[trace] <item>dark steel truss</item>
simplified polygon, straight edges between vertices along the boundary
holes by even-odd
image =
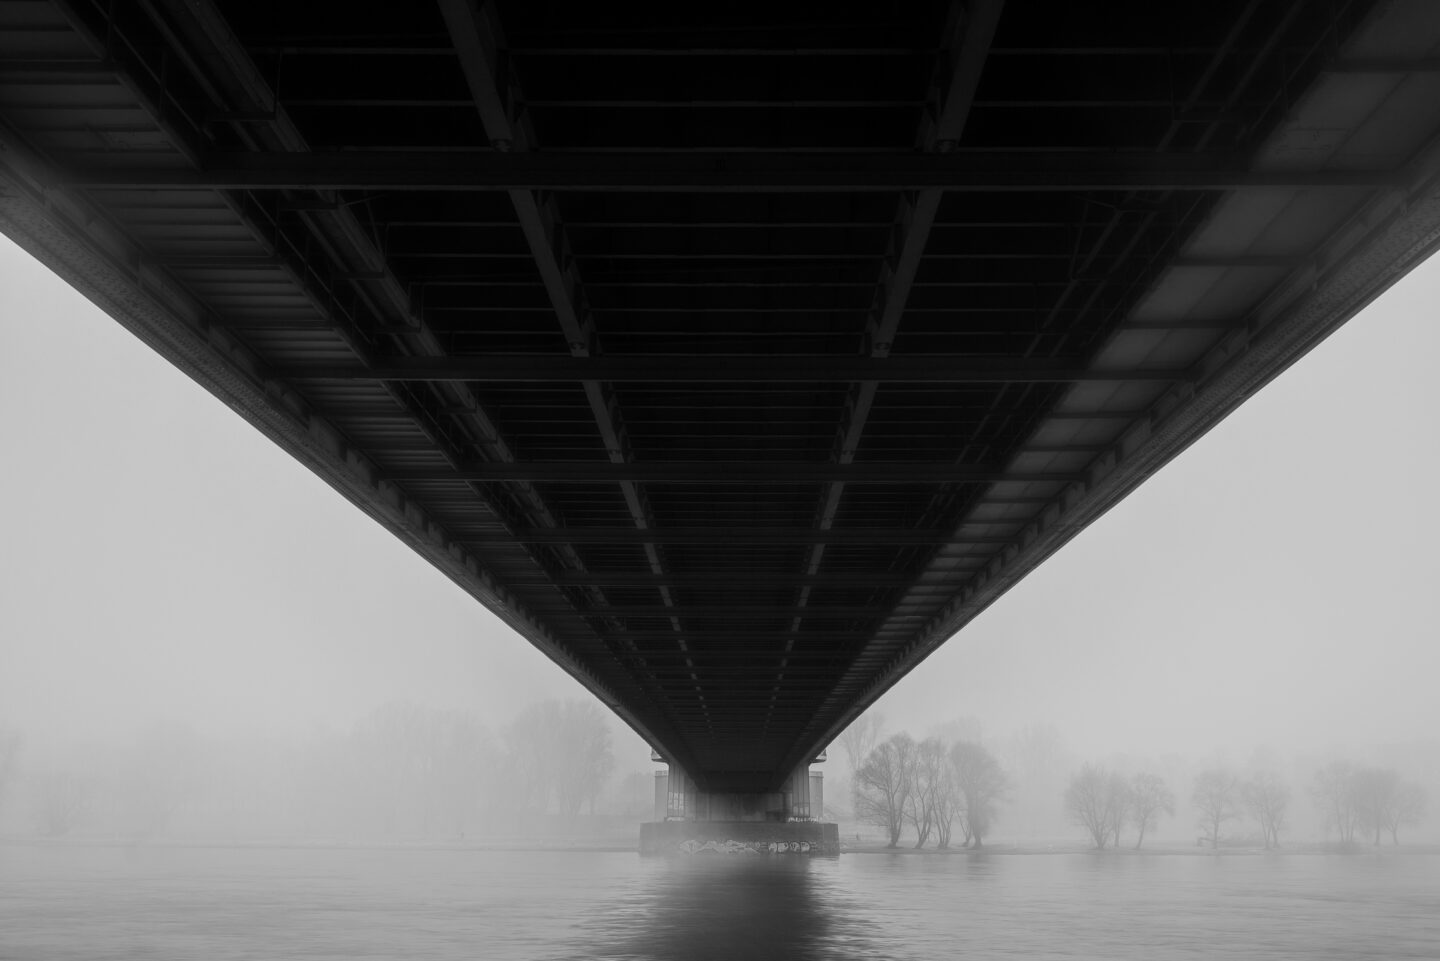
[[[1440,241],[1440,67],[1440,24],[1425,0],[1247,0],[1111,5],[1104,16],[1059,0],[952,0],[798,22],[767,4],[712,9],[679,3],[664,13],[514,0],[270,5],[227,0],[43,0],[0,6],[0,227],[477,597],[702,783],[771,788],[1016,581],[1400,276]]]

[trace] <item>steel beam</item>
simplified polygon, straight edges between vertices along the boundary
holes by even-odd
[[[1021,483],[1066,483],[1083,477],[1078,471],[1008,471],[994,465],[961,465],[946,463],[863,462],[851,464],[773,461],[716,461],[616,463],[604,461],[488,462],[454,468],[398,469],[382,472],[385,479],[402,482],[441,481],[488,482],[614,483],[625,481],[699,484],[718,486],[741,484],[765,486],[822,483],[839,480],[849,483],[884,484],[995,483],[1005,481]]]
[[[507,582],[517,587],[574,586],[654,587],[665,585],[695,591],[755,590],[772,586],[785,587],[808,585],[823,589],[860,590],[910,586],[918,582],[917,576],[900,573],[849,573],[803,574],[756,571],[670,572],[663,574],[633,571],[605,571],[601,572],[567,572],[543,580],[528,582],[518,578],[508,578]],[[935,587],[949,588],[954,585],[950,582],[932,582]],[[971,569],[977,569],[981,558],[975,558]]]
[[[255,151],[280,150],[295,156],[313,156],[302,134],[277,102],[277,96],[212,0],[160,0],[151,15],[168,21],[192,49],[185,59],[228,105],[263,118],[259,123],[241,122],[236,134]],[[351,207],[326,203],[307,208],[304,198],[283,198],[319,240],[319,246],[345,255],[346,277],[361,303],[369,302],[378,316],[389,323],[379,332],[396,336],[389,349],[437,358],[445,353],[405,285],[396,278],[374,235],[361,223]],[[464,449],[483,445],[495,460],[513,460],[514,455],[487,413],[464,383],[438,383],[426,386],[386,385],[392,394],[403,394],[402,404],[430,408],[421,395],[426,392],[439,399],[443,412],[438,425],[419,424],[422,431],[433,440],[454,424],[465,433]],[[547,647],[534,624],[521,631],[639,730],[645,729],[637,714],[597,675],[573,669]],[[533,523],[555,523],[549,506],[532,487],[522,483],[507,488],[522,516]],[[582,567],[572,548],[559,551],[565,562]],[[371,360],[371,349],[360,350],[360,340],[350,339],[360,359]],[[445,455],[453,463],[457,458],[450,443]],[[664,732],[645,731],[644,735],[654,741]],[[638,678],[625,678],[626,682],[644,687]],[[511,598],[506,601],[517,610],[520,606]]]
[[[682,630],[611,627],[597,633],[558,633],[557,637],[577,639],[599,637],[608,640],[667,641],[673,638],[687,638],[692,641],[724,641],[724,652],[752,644],[784,644],[790,641],[831,641],[837,638],[865,643],[875,640],[873,630],[867,626],[850,629],[820,628],[807,631],[757,631],[752,627],[697,630],[693,627]],[[706,648],[695,648],[695,654],[706,654]],[[850,618],[862,622],[865,618]],[[635,651],[647,655],[649,651]]]
[[[1325,66],[1325,71],[1331,73],[1348,74],[1403,75],[1415,73],[1430,74],[1440,73],[1440,57],[1432,57],[1409,60],[1395,59],[1346,57],[1335,61]]]
[[[505,89],[499,80],[499,62],[506,45],[493,5],[480,6],[472,0],[439,0],[441,10],[485,131],[498,150],[524,153],[535,146],[535,137],[529,125],[512,117],[510,108],[521,93],[513,83]],[[559,211],[552,194],[539,195],[527,189],[516,189],[509,194],[532,257],[573,359],[587,358],[602,349],[574,258],[570,253]],[[633,460],[633,451],[624,430],[613,385],[594,377],[583,380],[583,387],[599,436],[612,463],[623,464]],[[622,479],[618,484],[636,530],[656,526],[642,491],[634,480]],[[663,575],[666,567],[654,541],[639,541],[652,574]],[[667,586],[657,588],[660,602],[671,606],[674,600]]]
[[[537,616],[553,617],[598,618],[648,618],[667,619],[673,616],[692,618],[722,618],[728,620],[751,620],[784,618],[802,615],[817,617],[859,617],[921,619],[931,616],[924,613],[898,612],[881,607],[855,606],[808,606],[784,605],[754,606],[741,603],[729,605],[679,603],[675,607],[624,605],[615,605],[600,609],[582,610],[571,608],[532,606],[529,610]]]
[[[643,652],[632,656],[646,662],[684,660],[693,658],[699,668],[707,661],[746,661],[758,659],[766,659],[832,662],[838,664],[849,664],[863,659],[860,655],[867,653],[868,649],[860,647],[844,650],[838,649],[831,651],[787,651],[783,645],[769,648],[751,648],[737,647],[724,650],[666,651]],[[876,661],[883,661],[883,655],[872,655]],[[770,667],[764,670],[774,670]]]
[[[688,544],[791,545],[810,544],[894,546],[911,545],[1002,545],[1012,541],[1014,537],[986,535],[964,536],[951,531],[900,529],[850,529],[830,530],[773,528],[751,529],[731,526],[722,528],[643,529],[635,527],[613,528],[537,528],[510,532],[500,531],[480,533],[451,532],[460,542],[470,544],[504,544],[508,543],[593,545],[598,544]]]
[[[212,153],[202,158],[200,169],[126,162],[70,169],[59,176],[57,186],[86,189],[361,190],[394,191],[508,191],[515,190],[679,192],[886,192],[933,189],[962,192],[1219,191],[1265,188],[1372,190],[1403,185],[1403,170],[1252,170],[1231,158],[1079,153],[1069,157],[1046,153],[1040,167],[1034,155],[887,153],[841,153],[689,152],[677,153],[561,152],[433,152],[417,151],[371,153],[362,151],[239,153]]]
[[[943,49],[950,63],[936,83],[938,101],[919,132],[918,145],[924,151],[949,154],[958,146],[1005,0],[980,0],[964,5],[956,0],[947,19]],[[859,354],[887,362],[944,194],[939,189],[929,188],[902,195],[892,228],[892,245],[885,258]],[[857,384],[847,396],[846,410],[836,438],[834,460],[841,465],[852,465],[881,384],[878,379],[867,379]],[[824,533],[832,528],[844,496],[845,480],[833,480],[823,492],[817,510],[816,529]],[[818,573],[823,565],[827,541],[815,541],[806,564],[807,572]],[[809,603],[810,589],[801,588],[796,602],[803,606]],[[790,628],[797,633],[804,620],[797,615]]]
[[[278,366],[273,372],[279,378],[297,380],[397,381],[467,381],[509,383],[600,380],[639,383],[803,383],[860,381],[953,384],[1182,381],[1189,377],[1187,370],[1162,367],[1088,367],[1078,358],[988,358],[971,355],[867,356],[832,354],[778,355],[630,355],[580,356],[521,354],[493,354],[469,357],[415,357],[378,360],[372,364],[306,364]]]
[[[695,648],[693,654],[702,655],[710,651],[728,653],[738,649],[768,649],[763,646],[770,643],[782,645],[791,641],[866,643],[874,640],[870,628],[859,628],[852,630],[819,629],[802,632],[782,631],[758,631],[751,629],[707,629],[655,630],[612,628],[599,632],[557,633],[560,638],[578,640],[596,637],[607,640],[666,641],[683,637],[698,642],[723,642],[723,649]],[[641,650],[636,652],[647,656],[650,652]]]

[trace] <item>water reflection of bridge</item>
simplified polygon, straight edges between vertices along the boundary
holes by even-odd
[[[1440,230],[1440,18],[1427,0],[1109,6],[1104,22],[1057,0],[989,0],[916,7],[910,18],[781,24],[766,6],[676,7],[656,21],[518,2],[258,5],[231,0],[38,0],[0,6],[0,227],[411,546],[587,686],[656,746],[696,795],[780,796],[780,818],[793,810],[808,761],[859,712],[1026,573],[1430,252]]]

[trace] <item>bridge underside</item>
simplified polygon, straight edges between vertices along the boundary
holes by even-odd
[[[859,18],[779,4],[673,4],[665,11],[522,0],[263,4],[245,0],[41,0],[0,4],[0,228],[452,578],[567,670],[707,791],[773,792],[871,702],[1057,548],[1428,254],[1440,236],[1440,18],[1430,0],[1106,4],[1027,0],[881,5]]]

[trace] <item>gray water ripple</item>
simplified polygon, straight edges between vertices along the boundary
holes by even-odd
[[[850,854],[836,860],[785,857],[644,859],[628,853],[439,849],[124,847],[0,843],[0,960],[17,961],[434,959],[438,961],[590,958],[623,961],[786,958],[801,961],[967,958],[1082,959],[1440,959],[1440,856],[1413,854],[1228,856],[1154,855]]]

